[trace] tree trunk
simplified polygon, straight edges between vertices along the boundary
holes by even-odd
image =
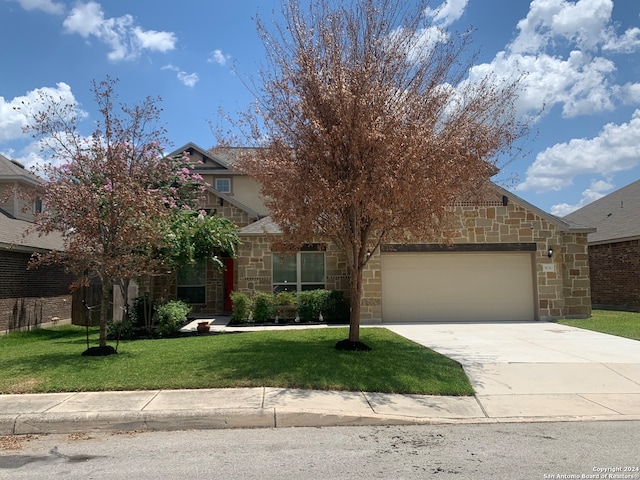
[[[350,318],[349,341],[354,342],[360,342],[360,318],[362,289],[362,267],[357,267],[352,269],[350,277]]]
[[[106,347],[107,343],[106,343],[108,315],[112,289],[110,280],[102,277],[101,311],[100,309],[100,322],[99,329],[100,327],[99,338],[99,347]]]

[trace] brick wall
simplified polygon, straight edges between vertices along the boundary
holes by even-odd
[[[27,270],[30,254],[10,251],[1,251],[0,258],[0,331],[12,330],[24,326],[33,326],[51,322],[66,321],[71,318],[71,296],[69,288],[72,279],[62,268],[57,266]]]
[[[592,301],[595,306],[625,310],[640,311],[640,239],[622,242],[589,246],[589,261],[591,273],[591,281]]]

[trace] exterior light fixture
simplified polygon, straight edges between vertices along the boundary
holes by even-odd
[[[553,248],[551,247],[549,247],[547,253],[547,254],[550,259],[553,255]]]

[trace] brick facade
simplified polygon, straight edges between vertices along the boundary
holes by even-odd
[[[540,319],[553,319],[565,317],[588,317],[591,313],[591,306],[587,244],[587,233],[570,232],[548,219],[513,202],[503,205],[501,201],[488,202],[483,206],[458,206],[453,209],[452,234],[454,245],[525,244],[532,246],[532,260],[534,267],[534,297],[537,305],[536,316]],[[237,289],[250,294],[259,291],[272,291],[271,268],[271,242],[267,236],[245,236],[238,252],[237,275]],[[363,274],[363,296],[361,306],[361,317],[364,322],[378,322],[382,320],[382,285],[380,252],[375,252]],[[345,260],[333,245],[328,245],[326,253],[326,289],[341,289],[348,294],[348,279]],[[552,257],[547,256],[549,247],[554,251]]]
[[[589,245],[592,297],[592,302],[596,307],[635,311],[640,311],[640,239],[603,244]]]
[[[0,278],[0,331],[7,331],[21,328],[38,326],[44,324],[70,321],[71,315],[71,294],[69,288],[72,278],[60,267],[42,267],[32,270],[27,270],[30,254],[12,251],[0,251],[0,258],[3,274]]]

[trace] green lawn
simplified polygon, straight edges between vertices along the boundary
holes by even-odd
[[[605,310],[593,310],[591,318],[583,319],[562,320],[559,323],[570,326],[577,327],[600,332],[619,336],[637,340],[640,340],[640,313],[634,312],[613,311]]]
[[[335,350],[334,343],[347,337],[347,328],[337,328],[272,331],[121,342],[118,354],[105,357],[84,357],[80,354],[86,349],[85,330],[80,327],[65,326],[49,330],[37,330],[0,336],[0,393],[202,388],[270,386],[270,387],[449,395],[472,395],[473,389],[459,364],[439,354],[405,339],[383,328],[362,328],[361,340],[373,348],[371,352],[344,352]],[[92,330],[92,339],[96,339],[96,331]]]

